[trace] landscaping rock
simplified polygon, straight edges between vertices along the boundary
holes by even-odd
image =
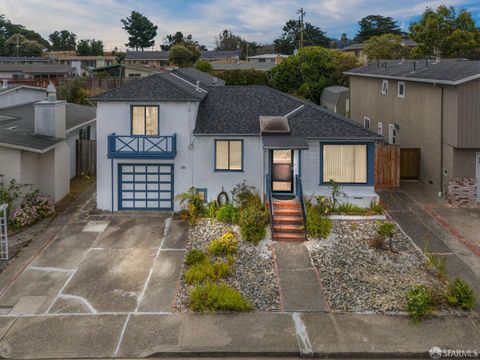
[[[393,240],[393,252],[388,249],[388,241],[382,249],[374,249],[368,244],[377,234],[377,221],[334,221],[333,231],[327,239],[309,239],[306,243],[314,264],[317,268],[326,293],[327,300],[334,311],[360,312],[396,313],[405,311],[407,290],[416,284],[423,284],[438,291],[444,290],[446,285],[437,278],[432,270],[427,269],[424,256],[402,232],[397,227]]]
[[[207,253],[207,247],[209,242],[221,236],[229,231],[233,231],[239,240],[239,245],[235,263],[233,266],[234,271],[233,274],[224,279],[225,283],[239,290],[246,299],[251,302],[255,310],[264,311],[278,311],[280,308],[280,299],[272,251],[272,244],[271,240],[262,240],[257,246],[241,240],[239,232],[238,226],[224,224],[215,220],[205,219],[201,219],[197,224],[190,229],[187,250],[198,249]],[[193,286],[186,284],[182,275],[176,302],[176,310],[182,312],[189,312],[188,305],[189,298],[188,295],[190,290]]]

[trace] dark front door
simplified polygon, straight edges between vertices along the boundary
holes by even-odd
[[[272,191],[274,192],[289,193],[293,192],[293,150],[272,150]]]

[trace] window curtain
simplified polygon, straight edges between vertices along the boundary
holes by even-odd
[[[328,183],[332,178],[335,182],[342,183],[367,183],[367,145],[323,145],[323,181]]]

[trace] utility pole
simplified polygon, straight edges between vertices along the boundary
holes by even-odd
[[[301,7],[300,10],[297,11],[297,14],[300,14],[300,33],[299,48],[300,50],[303,46],[304,40],[304,17],[305,13],[303,9],[303,7]]]
[[[19,57],[19,46],[20,48],[19,42],[19,38],[17,35],[16,40],[16,56]]]

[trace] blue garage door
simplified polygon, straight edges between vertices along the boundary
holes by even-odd
[[[173,186],[174,176],[172,164],[119,164],[118,172],[119,176],[119,210],[173,210]]]

